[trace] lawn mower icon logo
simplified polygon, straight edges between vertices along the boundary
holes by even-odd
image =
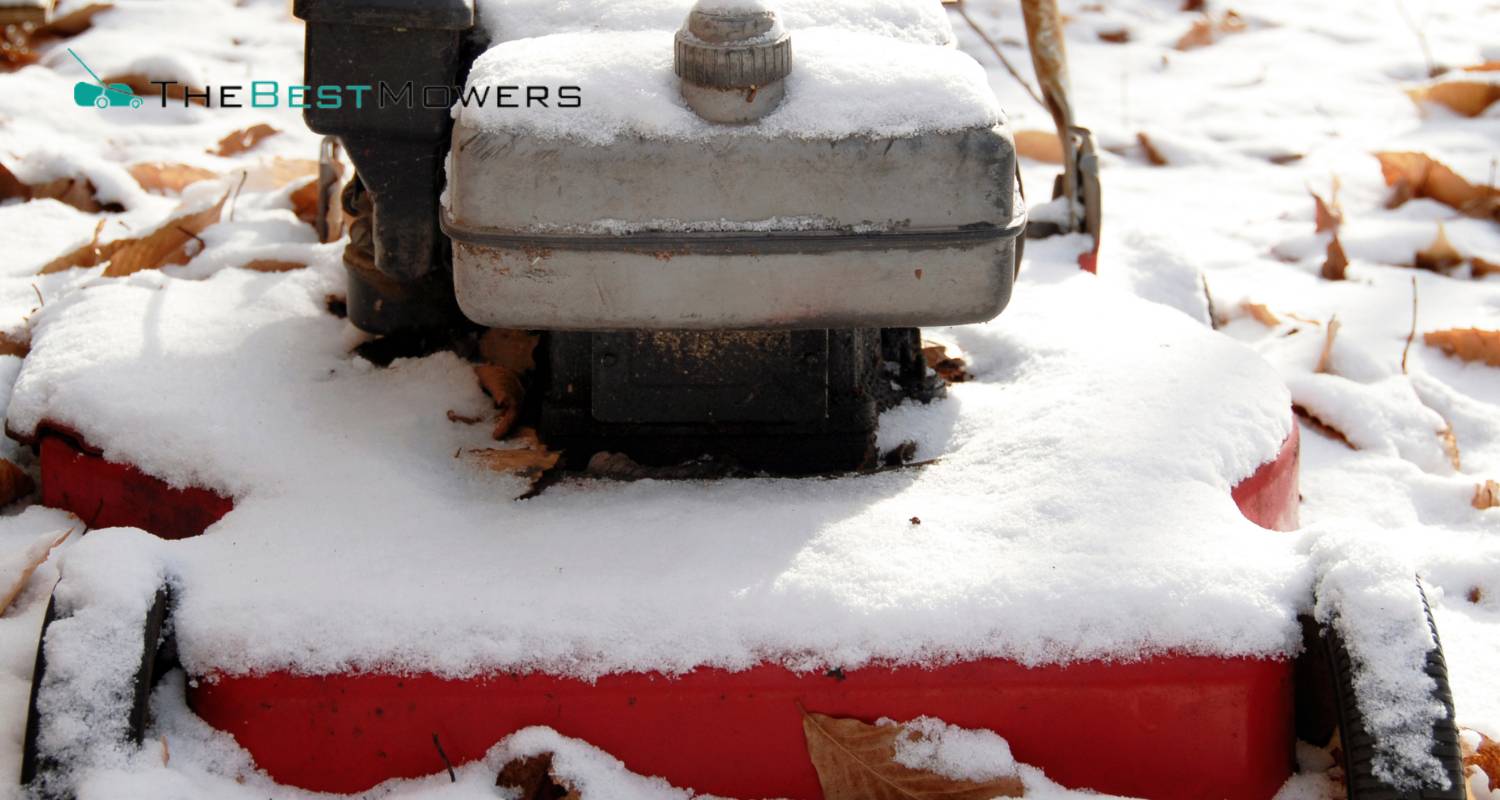
[[[130,86],[121,83],[107,84],[69,47],[67,51],[94,79],[95,83],[79,82],[74,85],[74,100],[76,105],[82,107],[94,106],[101,109],[116,107],[140,108],[143,104],[143,99],[136,95]]]

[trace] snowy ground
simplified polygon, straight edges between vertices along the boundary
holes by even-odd
[[[1104,147],[1105,227],[1099,281],[1176,309],[1254,348],[1281,374],[1294,402],[1343,434],[1352,445],[1303,427],[1302,517],[1312,560],[1366,551],[1386,569],[1423,575],[1449,659],[1461,725],[1500,739],[1500,511],[1472,508],[1475,484],[1500,477],[1500,368],[1456,360],[1422,343],[1421,332],[1449,328],[1500,328],[1500,277],[1473,278],[1465,265],[1446,275],[1409,268],[1415,253],[1436,239],[1440,222],[1461,254],[1500,264],[1500,226],[1421,198],[1390,210],[1375,151],[1427,152],[1475,183],[1495,184],[1500,104],[1474,119],[1410,100],[1405,90],[1425,84],[1430,64],[1455,67],[1500,59],[1500,11],[1492,0],[1318,3],[1276,0],[1236,8],[1246,29],[1194,50],[1173,47],[1197,20],[1174,0],[1130,0],[1112,3],[1065,2],[1076,109]],[[247,305],[276,301],[273,279],[220,273],[257,258],[314,264],[306,277],[285,279],[336,291],[338,244],[322,246],[292,214],[281,159],[315,158],[317,140],[289,109],[153,109],[144,117],[74,108],[71,85],[86,76],[63,48],[72,47],[102,75],[140,73],[192,83],[295,82],[300,72],[301,27],[279,2],[227,2],[209,14],[200,0],[120,3],[84,34],[42,47],[41,64],[0,76],[0,160],[27,183],[83,174],[120,213],[87,213],[50,199],[0,204],[0,332],[22,336],[39,305],[87,307],[76,290],[110,281],[87,269],[37,276],[40,266],[88,239],[103,218],[102,240],[137,234],[171,215],[182,198],[146,193],[123,168],[144,161],[187,163],[226,176],[211,190],[200,184],[189,200],[212,202],[248,174],[230,224],[206,231],[204,254],[166,276],[233,286]],[[158,704],[159,726],[174,741],[173,770],[102,772],[91,777],[99,796],[193,796],[217,776],[250,770],[245,754],[206,731],[167,690]],[[58,570],[53,562],[38,570],[0,624],[0,785],[15,771],[37,625]],[[1049,130],[1051,121],[997,62],[976,34],[955,16],[959,47],[980,61],[1016,130]],[[1029,79],[1018,3],[970,0],[970,13]],[[1345,282],[1319,277],[1330,233],[1315,233],[1313,191],[1328,199],[1336,179],[1343,216],[1339,237],[1350,261]],[[0,520],[0,546],[7,555],[74,521],[57,512],[31,506]],[[394,787],[396,794],[487,796],[502,751],[449,785],[445,778]],[[571,753],[580,782],[620,769],[604,755],[548,740],[542,731],[506,744],[512,754],[546,746]],[[1025,270],[1038,285],[1061,281],[1078,241],[1029,246]],[[981,373],[1009,352],[978,328],[933,332],[964,350]],[[208,153],[225,134],[264,121],[281,131],[245,153],[226,157]],[[420,367],[464,402],[481,401],[441,362]],[[1049,186],[1056,166],[1028,161],[1023,168],[1033,201]],[[162,279],[148,274],[98,296],[151,296]],[[1095,315],[1080,315],[1073,338],[1110,337]],[[1334,315],[1340,323],[1325,374],[1314,374]],[[642,781],[629,790],[645,798],[674,796],[666,787]],[[1415,291],[1418,335],[1402,368]],[[1288,557],[1289,543],[1267,544],[1264,565]],[[1144,132],[1167,163],[1153,166],[1137,136]],[[1315,798],[1324,791],[1315,778],[1288,789]],[[13,383],[20,359],[4,356],[3,385]],[[222,475],[264,454],[237,453]],[[348,331],[332,333],[331,348],[355,341]],[[1443,432],[1448,430],[1460,456],[1456,469]],[[1212,1],[1207,10],[1219,16],[1230,6]],[[122,343],[146,351],[159,342]],[[267,793],[253,778],[246,793]]]

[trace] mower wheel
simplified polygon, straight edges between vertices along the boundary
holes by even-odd
[[[1348,800],[1465,800],[1467,794],[1453,698],[1440,640],[1431,610],[1424,593],[1422,600],[1435,645],[1427,655],[1425,672],[1435,683],[1432,697],[1442,703],[1446,714],[1434,723],[1432,755],[1439,760],[1450,784],[1445,788],[1434,785],[1400,789],[1374,773],[1377,740],[1367,728],[1353,680],[1354,667],[1347,648],[1336,626],[1304,626],[1304,641],[1308,651],[1299,666],[1298,733],[1304,740],[1316,743],[1329,741],[1335,722],[1339,731]]]
[[[143,653],[134,678],[126,731],[131,744],[141,745],[148,721],[149,702],[152,691],[166,673],[178,665],[175,642],[170,633],[170,592],[164,585],[157,593],[142,622]],[[58,617],[54,600],[49,601],[38,642],[37,653],[32,680],[22,754],[21,785],[32,786],[38,777],[44,777],[61,766],[39,753],[38,744],[41,728],[46,722],[39,713],[38,700],[47,670],[45,651],[46,636],[51,625]],[[38,787],[40,797],[51,797],[44,780]]]

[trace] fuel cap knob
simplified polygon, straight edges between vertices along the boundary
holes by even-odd
[[[759,0],[698,0],[675,38],[674,69],[681,80],[681,92],[688,105],[702,118],[715,123],[744,124],[765,116],[780,103],[785,93],[785,80],[792,68],[790,37],[773,10]]]

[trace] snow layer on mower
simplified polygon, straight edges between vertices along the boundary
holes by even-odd
[[[881,422],[886,445],[914,438],[928,466],[836,479],[755,479],[714,482],[565,482],[524,503],[518,479],[486,473],[458,451],[489,446],[487,426],[450,422],[448,412],[483,418],[489,405],[468,365],[449,353],[398,362],[382,370],[348,353],[356,335],[324,309],[324,296],[339,287],[335,264],[269,276],[232,270],[195,282],[146,273],[89,288],[45,307],[33,322],[33,348],[16,386],[9,424],[26,433],[46,419],[75,429],[112,460],[133,463],[178,485],[198,484],[236,495],[238,508],[202,537],[163,548],[164,570],[181,585],[176,619],[184,663],[191,672],[409,670],[457,676],[496,670],[539,670],[585,677],[632,670],[685,671],[704,664],[741,669],[769,659],[803,669],[1000,655],[1033,664],[1175,652],[1278,657],[1291,651],[1311,578],[1291,539],[1243,520],[1228,490],[1276,455],[1291,426],[1287,392],[1260,358],[1170,309],[1135,298],[1065,266],[1032,269],[999,321],[950,331],[971,360],[976,380],[956,387],[947,401],[894,409]]]
[[[682,26],[695,0],[478,0],[479,23],[493,43],[557,34],[593,31],[672,31]],[[820,27],[837,27],[882,35],[918,43],[952,46],[955,36],[946,11],[930,0],[779,0],[771,5],[788,31]]]
[[[476,60],[467,82],[470,92],[496,86],[580,86],[582,105],[575,108],[523,104],[519,109],[493,104],[456,106],[455,115],[466,125],[490,131],[573,139],[600,145],[630,135],[654,139],[703,139],[729,136],[784,137],[835,139],[854,136],[899,137],[996,125],[1005,119],[982,68],[971,56],[948,47],[907,41],[849,28],[825,27],[792,31],[795,65],[788,78],[784,102],[762,120],[748,125],[728,127],[703,121],[684,103],[673,67],[673,30],[571,32],[505,42],[491,48]]]

